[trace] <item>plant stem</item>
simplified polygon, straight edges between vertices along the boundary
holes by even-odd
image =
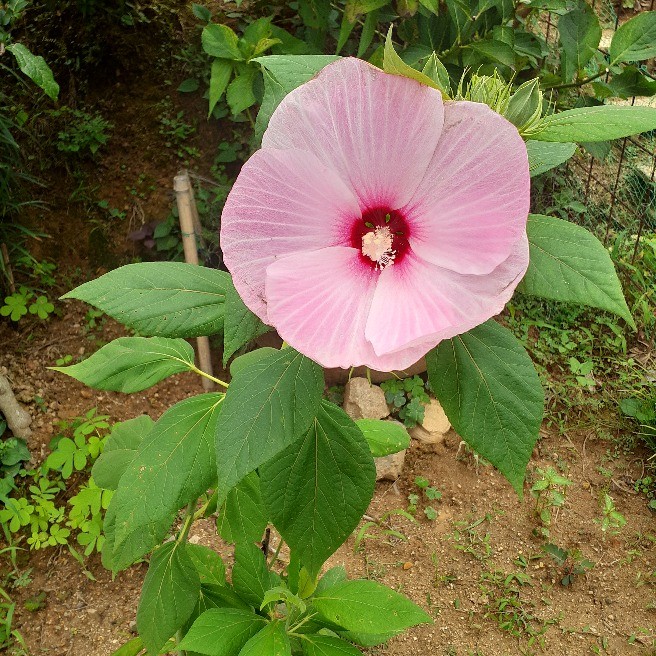
[[[194,366],[191,366],[190,369],[194,372],[210,380],[211,380],[217,384],[222,386],[227,389],[229,386],[229,384],[201,370]]]
[[[597,79],[610,72],[609,68],[605,68],[604,70],[595,75],[576,82],[545,87],[545,90],[557,90],[571,88],[576,88],[580,87]]]
[[[178,543],[182,543],[186,541],[189,531],[194,520],[194,514],[196,505],[198,500],[196,499],[188,504],[185,514],[182,527],[176,541]]]
[[[270,570],[273,567],[277,560],[282,547],[284,543],[284,540],[280,539],[279,544],[278,544],[271,560],[267,565]]]

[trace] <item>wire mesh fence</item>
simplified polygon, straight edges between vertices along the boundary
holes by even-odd
[[[580,190],[586,211],[578,215],[577,220],[594,230],[607,246],[613,237],[620,232],[633,241],[630,259],[634,262],[644,235],[656,232],[656,133],[648,133],[616,141],[609,145],[592,144],[585,146],[567,165],[567,170],[573,173],[580,184]],[[607,47],[619,25],[623,7],[604,0],[592,0],[592,8],[597,12],[603,31],[600,52],[607,58]],[[558,16],[546,11],[541,22],[541,28],[547,41],[555,44],[558,40]],[[615,101],[621,104],[645,104],[656,107],[656,98],[634,97],[624,101]],[[640,0],[639,11],[650,11],[655,8],[656,0]],[[641,66],[641,72],[655,81],[656,77],[648,66]]]

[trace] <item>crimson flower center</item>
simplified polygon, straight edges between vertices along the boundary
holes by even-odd
[[[364,211],[361,217],[355,220],[351,229],[351,245],[360,251],[361,262],[376,270],[382,270],[402,260],[405,256],[409,248],[409,227],[403,215],[398,211],[383,207],[377,207]]]

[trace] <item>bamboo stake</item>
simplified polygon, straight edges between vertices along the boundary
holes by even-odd
[[[190,180],[187,171],[181,171],[174,179],[174,185],[179,215],[185,261],[190,264],[199,265],[194,218],[195,205],[193,198]],[[200,369],[210,375],[213,375],[209,340],[207,336],[197,338],[198,361]],[[203,376],[202,383],[204,390],[210,390],[214,388],[214,382]]]

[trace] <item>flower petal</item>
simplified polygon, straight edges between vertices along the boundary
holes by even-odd
[[[344,231],[339,223],[360,215],[358,202],[349,189],[334,172],[328,169],[310,153],[292,150],[282,151],[268,149],[258,151],[244,164],[226,202],[221,219],[221,244],[226,265],[232,274],[236,289],[248,307],[267,323],[265,292],[266,269],[275,259],[296,251],[309,251],[344,243]]]
[[[489,275],[463,275],[422,260],[413,253],[409,253],[401,264],[388,267],[381,274],[374,295],[366,325],[365,334],[379,356],[431,342],[433,347],[440,341],[468,331],[500,312],[510,298],[527,269],[529,258],[528,240],[525,233],[513,246],[510,256]]]
[[[266,292],[269,320],[284,340],[297,350],[326,367],[343,367],[365,365],[377,370],[388,371],[407,368],[419,359],[428,349],[415,348],[393,356],[376,356],[370,343],[365,340],[365,325],[379,273],[361,264],[358,250],[347,247],[333,247],[311,252],[296,253],[275,261],[267,269]]]
[[[407,203],[425,172],[439,139],[444,119],[444,108],[440,92],[410,79],[385,73],[372,65],[354,58],[345,58],[325,67],[315,78],[289,93],[280,104],[272,116],[262,142],[263,148],[295,148],[312,152],[325,164],[338,173],[358,197],[362,208],[385,206],[395,209]]]
[[[530,180],[526,147],[516,128],[486,105],[464,101],[445,104],[445,124],[439,143],[424,178],[404,211],[412,228],[410,244],[417,255],[434,264],[465,274],[482,274],[491,272],[508,257],[513,246],[525,231],[530,199]]]

